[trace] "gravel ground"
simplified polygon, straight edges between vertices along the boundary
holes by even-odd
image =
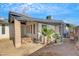
[[[23,44],[22,47],[18,48],[15,48],[13,44],[12,40],[6,39],[2,39],[4,40],[0,40],[0,55],[3,56],[24,56],[25,54],[28,55],[34,52],[43,47],[43,45],[39,44],[31,43],[27,42],[27,44]]]
[[[31,56],[79,56],[79,52],[75,47],[75,43],[70,41],[69,39],[65,39],[64,43],[59,45],[53,45],[52,43],[44,47],[30,55]]]

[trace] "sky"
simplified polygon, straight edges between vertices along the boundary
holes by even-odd
[[[0,3],[0,17],[5,18],[3,19],[8,19],[8,15],[9,11],[14,11],[18,13],[24,13],[24,14],[32,17],[37,18],[45,19],[47,17],[45,16],[51,15],[52,17],[52,19],[58,20],[62,20],[67,23],[70,23],[75,25],[79,25],[79,3]]]

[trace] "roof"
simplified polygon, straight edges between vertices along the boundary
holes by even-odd
[[[0,24],[7,24],[5,25],[10,24],[5,20],[1,20],[0,18]]]
[[[79,28],[79,26],[76,26],[76,28]]]
[[[43,23],[47,23],[51,24],[56,23],[65,23],[61,20],[57,20],[51,19],[53,20],[43,19],[33,18],[25,15],[23,14],[18,13],[14,12],[12,12],[8,13],[16,18],[14,19],[16,19],[22,22],[31,21],[33,21]]]
[[[66,24],[66,26],[70,27],[68,26],[73,26],[77,27],[77,25],[72,24],[68,23],[64,23]]]

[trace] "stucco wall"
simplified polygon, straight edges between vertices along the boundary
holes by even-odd
[[[63,35],[64,29],[64,27],[59,24],[53,25],[55,24],[51,25],[48,25],[48,24],[46,25],[57,33],[61,35]],[[42,34],[42,31],[41,33],[43,23],[38,23],[38,33]],[[38,40],[40,36],[41,35],[38,35]]]
[[[14,26],[15,34],[15,40],[14,41],[16,49],[17,48],[21,47],[21,23],[17,20],[15,18],[14,22]]]
[[[35,23],[35,35],[34,33],[35,37],[36,38],[37,38],[38,30],[38,25],[39,24]]]
[[[38,32],[41,33],[42,27],[42,23],[38,23]]]
[[[27,36],[28,37],[37,38],[37,26],[38,28],[37,24],[38,26],[37,22],[28,22],[25,24],[21,24],[21,35],[22,37]],[[34,27],[33,26],[35,23],[35,34],[34,31]],[[30,27],[31,25],[32,27],[33,28]],[[32,34],[31,32],[32,30]]]
[[[10,32],[9,30],[10,36],[10,38],[14,38],[15,36],[14,25],[14,23],[10,23],[9,26]],[[21,36],[25,36],[26,34],[26,26],[25,28],[26,25],[21,24]]]
[[[9,25],[9,30],[10,38],[14,38],[15,34],[14,36],[14,25],[15,24],[11,23]]]
[[[38,34],[37,32],[37,38],[40,39],[41,38],[42,30],[42,23],[38,23],[38,32],[37,30]]]
[[[59,25],[56,25],[56,27],[55,32],[59,34],[60,34],[59,27]]]
[[[7,25],[5,25],[5,34],[2,34],[2,25],[0,25],[0,39],[9,39],[9,26]]]
[[[25,24],[21,24],[21,35],[22,37],[26,36],[26,25]]]

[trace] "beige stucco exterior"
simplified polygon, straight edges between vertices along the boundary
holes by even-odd
[[[10,23],[9,26],[9,27],[10,39],[13,39],[15,35],[13,34],[15,34],[14,31],[14,23]]]
[[[42,23],[38,23],[38,27],[37,32],[38,36],[37,34],[38,38],[36,39],[40,39],[40,38],[42,34],[42,25],[46,25],[57,33],[61,35],[63,39],[64,26],[61,25],[63,24],[55,24],[51,25]]]
[[[14,38],[15,47],[17,48],[21,47],[21,23],[15,19],[14,22],[14,29],[15,33],[14,31],[15,35],[15,40]]]
[[[0,39],[2,39],[3,38],[4,39],[4,38],[13,39],[14,42],[15,44],[15,47],[17,47],[17,48],[21,46],[21,41],[23,37],[30,37],[31,39],[40,39],[43,38],[41,36],[42,35],[42,25],[44,25],[44,23],[34,22],[32,21],[32,22],[30,22],[28,21],[25,24],[23,24],[19,21],[17,19],[14,19],[14,22],[13,23],[11,22],[9,23],[9,25],[5,26],[5,30],[6,30],[5,32],[7,32],[4,35],[0,35],[1,36]],[[53,25],[46,24],[50,28],[55,31],[57,33],[62,35],[64,27],[61,24],[53,24]],[[0,28],[1,28],[1,25]],[[36,25],[34,26],[34,25]],[[0,30],[1,31],[1,29]],[[35,27],[35,28],[34,27]]]
[[[43,23],[37,23],[37,22],[27,22],[27,24],[21,24],[21,37],[29,36],[33,38],[38,38],[38,37],[41,37],[38,34],[40,33],[40,34],[42,34],[42,31],[41,30],[42,30],[42,25],[43,25]],[[60,34],[60,30],[63,30],[60,28],[61,25],[48,25],[48,27],[52,28],[53,30],[55,30],[56,33]],[[11,26],[12,28],[11,28],[11,34],[12,36],[11,37],[14,36],[14,30],[13,29],[14,26],[13,25],[12,23]],[[33,24],[35,24],[35,34],[33,33],[34,29],[33,29]],[[32,28],[29,29],[27,28],[30,27],[30,25],[32,25]],[[29,31],[32,30],[32,33],[30,33]],[[28,30],[27,29],[28,29]],[[28,30],[29,30],[29,31]]]
[[[0,40],[3,39],[9,39],[10,35],[9,37],[9,26],[7,25],[5,25],[5,34],[2,34],[2,24],[0,24]]]

